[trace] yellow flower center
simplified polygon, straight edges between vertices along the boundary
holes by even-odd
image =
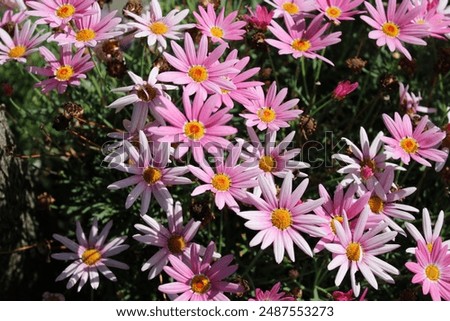
[[[401,139],[400,144],[401,148],[406,152],[410,154],[415,154],[419,147],[419,145],[417,141],[414,138],[408,137]]]
[[[55,74],[55,78],[59,81],[66,81],[70,79],[73,76],[74,72],[73,68],[67,64],[56,69]]]
[[[77,41],[86,42],[92,40],[96,37],[96,32],[91,29],[82,29],[76,33],[76,39]]]
[[[392,37],[397,37],[400,32],[399,26],[392,22],[387,22],[382,25],[382,30],[387,36]]]
[[[292,222],[292,215],[290,211],[286,209],[278,208],[274,210],[273,210],[271,214],[271,221],[273,225],[274,226],[281,230],[284,230],[291,226]]]
[[[204,126],[201,122],[197,121],[190,121],[185,124],[183,129],[185,134],[189,139],[194,140],[198,140],[204,137],[206,131]]]
[[[273,121],[276,117],[276,112],[270,107],[265,107],[258,110],[257,115],[260,119],[262,121],[266,123],[269,123]]]
[[[218,38],[222,38],[224,34],[224,32],[222,28],[215,26],[213,26],[210,30],[211,35]]]
[[[17,58],[21,57],[25,54],[26,50],[26,47],[21,45],[14,47],[9,51],[8,56],[11,58]]]
[[[369,199],[368,203],[372,212],[378,214],[382,212],[384,208],[384,204],[382,200],[377,196],[373,196]]]
[[[438,281],[440,277],[440,272],[439,268],[435,265],[433,264],[429,264],[425,269],[425,273],[428,279],[432,281]]]
[[[301,51],[303,52],[308,50],[311,46],[311,44],[309,40],[301,39],[296,39],[292,42],[291,46],[294,50]]]
[[[433,244],[431,243],[427,243],[427,248],[430,253],[431,253],[433,248]]]
[[[58,17],[63,19],[72,17],[76,10],[74,6],[70,4],[64,4],[57,8],[56,12],[55,13]]]
[[[331,19],[335,19],[340,17],[342,12],[338,7],[333,6],[326,8],[326,15]]]
[[[259,168],[263,170],[265,172],[272,172],[276,167],[276,162],[274,158],[270,156],[264,156],[260,158],[259,163]]]
[[[193,80],[200,83],[208,79],[208,73],[207,69],[203,66],[199,65],[194,65],[189,69],[188,74]]]
[[[416,23],[419,24],[425,24],[426,21],[422,18],[418,18],[420,19],[416,20]]]
[[[164,23],[160,21],[159,21],[152,23],[149,27],[149,28],[153,33],[157,35],[161,35],[165,34],[169,30],[168,26]]]
[[[220,174],[215,174],[212,179],[211,183],[214,188],[219,191],[228,191],[231,186],[231,180],[229,176],[228,175],[223,173],[218,173]]]
[[[200,274],[194,276],[191,281],[191,288],[193,292],[202,294],[208,291],[211,287],[211,283],[208,277],[204,275]]]
[[[299,8],[296,4],[289,2],[287,2],[282,5],[282,8],[291,15],[293,15],[299,13]]]
[[[355,261],[359,261],[361,257],[362,251],[360,244],[355,242],[353,242],[348,245],[346,250],[346,254],[349,260]]]
[[[101,253],[96,249],[89,249],[84,251],[81,258],[84,264],[89,265],[89,266],[93,265],[101,259]]]
[[[154,167],[148,166],[143,172],[143,174],[142,174],[145,181],[150,185],[155,183],[159,181],[162,177],[162,173],[159,169]]]
[[[148,102],[152,101],[157,95],[157,90],[150,85],[149,84],[145,84],[138,87],[137,93],[136,93],[138,97],[139,98],[143,101]]]
[[[185,240],[182,236],[178,235],[173,235],[169,238],[168,243],[168,247],[170,251],[172,254],[176,254],[180,253],[186,248],[186,244]]]
[[[343,223],[344,219],[342,216],[338,215],[332,218],[330,223],[330,227],[333,233],[336,234],[335,223],[335,221],[337,221],[341,223]]]

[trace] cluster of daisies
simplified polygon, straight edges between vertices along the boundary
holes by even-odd
[[[413,161],[431,168],[433,161],[438,167],[445,163],[449,150],[439,147],[447,134],[424,116],[416,117],[418,113],[436,111],[419,105],[421,97],[408,92],[408,86],[400,86],[401,103],[406,114],[382,115],[389,136],[380,131],[371,143],[364,128],[360,130],[360,146],[344,138],[350,148],[351,154],[335,154],[333,158],[346,165],[338,171],[345,175],[331,196],[324,186],[319,185],[319,199],[311,199],[304,196],[309,183],[304,172],[310,165],[297,159],[301,152],[300,148],[289,148],[296,132],[284,134],[303,111],[297,107],[299,99],[287,99],[288,88],[279,88],[274,81],[266,91],[261,82],[250,79],[258,73],[259,68],[246,68],[251,57],[239,57],[238,50],[229,50],[229,42],[243,40],[247,23],[264,32],[270,32],[276,39],[265,39],[281,55],[322,60],[334,64],[322,55],[325,48],[341,41],[341,31],[330,31],[358,15],[374,29],[368,37],[411,58],[404,44],[426,45],[425,37],[443,38],[450,30],[449,10],[443,1],[389,0],[386,9],[381,0],[375,0],[376,8],[364,0],[280,0],[266,1],[274,10],[259,6],[236,22],[237,10],[226,15],[224,8],[217,10],[210,4],[193,13],[195,23],[181,24],[190,11],[175,9],[164,15],[158,0],[153,0],[141,15],[124,10],[124,22],[113,12],[103,12],[95,0],[46,0],[25,2],[28,10],[15,13],[8,11],[2,19],[2,27],[12,22],[15,26],[12,37],[4,28],[0,29],[0,65],[12,59],[24,63],[29,54],[38,50],[47,63],[45,67],[27,67],[30,72],[48,78],[36,84],[44,93],[53,90],[63,94],[69,86],[77,85],[94,66],[93,57],[100,42],[117,37],[130,46],[131,38],[145,38],[151,54],[162,55],[171,67],[169,72],[153,67],[145,78],[129,71],[130,85],[112,90],[122,95],[106,107],[118,111],[131,107],[131,118],[123,121],[125,131],[109,134],[118,142],[108,147],[106,160],[109,168],[123,172],[126,177],[107,186],[112,190],[132,187],[124,203],[127,209],[140,199],[140,217],[146,223],[134,225],[140,233],[132,237],[140,242],[160,249],[141,266],[151,280],[164,272],[174,281],[159,286],[159,290],[174,300],[229,300],[224,294],[243,292],[242,285],[225,280],[239,268],[232,264],[233,256],[216,253],[214,241],[204,246],[193,241],[201,224],[192,219],[184,225],[181,203],[174,200],[170,191],[179,184],[193,196],[210,193],[218,210],[229,210],[245,220],[245,226],[256,233],[249,243],[250,247],[273,248],[275,262],[295,261],[297,249],[309,256],[325,250],[331,254],[328,270],[338,269],[335,282],[339,287],[348,273],[354,296],[359,296],[361,275],[373,288],[378,289],[378,279],[392,284],[399,270],[378,256],[398,249],[395,237],[407,235],[401,225],[406,221],[413,221],[419,209],[406,204],[405,200],[417,188],[396,186],[395,176]],[[78,222],[76,231],[77,243],[59,234],[54,237],[74,253],[55,253],[52,258],[73,261],[56,280],[68,279],[68,289],[78,283],[79,292],[88,280],[94,290],[99,284],[99,272],[113,282],[117,279],[109,267],[128,269],[128,265],[110,258],[128,248],[124,236],[106,242],[111,222],[100,232],[96,221],[86,236]],[[411,282],[422,284],[424,294],[430,293],[433,300],[450,299],[450,256],[447,243],[439,236],[443,221],[442,211],[432,232],[429,213],[423,208],[424,236],[411,223],[405,223],[407,229],[417,242],[417,247],[409,250],[418,261],[405,264],[415,275]],[[257,289],[255,299],[290,300],[276,283],[268,293]],[[156,202],[167,215],[167,227],[148,214],[150,205]],[[336,89],[335,96],[342,98],[358,86],[343,83]],[[246,132],[240,131],[231,122],[237,115],[245,120]],[[59,44],[59,56],[41,44],[45,41]],[[35,32],[39,24],[50,25],[52,32]],[[188,31],[195,28],[202,34],[196,42]],[[307,242],[315,238],[318,243],[313,247]],[[32,24],[29,16],[39,18]]]

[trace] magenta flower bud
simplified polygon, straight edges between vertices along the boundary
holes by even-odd
[[[274,15],[274,11],[269,11],[266,7],[259,5],[255,8],[255,12],[252,11],[251,8],[247,8],[249,12],[249,15],[244,15],[243,18],[247,23],[251,24],[255,27],[254,28],[266,31],[268,26],[270,23]]]
[[[346,96],[358,88],[359,85],[358,82],[352,83],[350,81],[346,80],[347,81],[340,81],[334,90],[332,94],[333,98],[340,101],[346,98]]]

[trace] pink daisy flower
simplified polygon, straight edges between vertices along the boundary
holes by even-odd
[[[288,172],[299,172],[294,176],[305,177],[308,175],[300,172],[301,169],[310,168],[309,164],[299,161],[294,160],[295,157],[299,155],[301,150],[298,148],[287,151],[287,147],[291,144],[295,134],[294,131],[289,134],[280,142],[276,145],[276,140],[277,132],[268,132],[265,136],[265,147],[260,141],[256,133],[252,127],[247,127],[248,132],[250,139],[249,144],[240,138],[241,144],[245,147],[245,151],[242,152],[241,157],[248,166],[255,166],[260,169],[260,174],[264,175],[267,179],[273,179],[274,176],[284,178]]]
[[[175,9],[169,12],[167,16],[163,16],[160,4],[157,0],[152,0],[150,4],[150,10],[145,12],[141,17],[129,11],[125,11],[126,15],[134,19],[137,22],[128,22],[127,24],[136,28],[139,30],[134,36],[136,38],[147,37],[147,42],[148,46],[152,47],[156,44],[157,50],[161,52],[167,48],[167,39],[179,40],[182,39],[182,32],[195,26],[194,24],[178,24],[189,14],[189,9],[179,10]]]
[[[363,194],[359,199],[355,198],[355,193],[357,189],[357,186],[353,184],[348,187],[346,191],[345,191],[343,186],[339,184],[336,189],[332,198],[322,184],[319,184],[319,195],[325,201],[322,205],[314,209],[314,213],[320,217],[324,218],[326,220],[324,224],[321,224],[321,228],[326,235],[320,239],[314,249],[314,253],[317,253],[323,250],[325,244],[335,242],[336,237],[335,221],[342,223],[345,216],[350,221],[354,220],[361,212],[366,205],[370,197],[370,193]]]
[[[164,271],[176,281],[158,286],[158,290],[164,293],[171,295],[180,294],[174,301],[229,301],[228,297],[223,294],[223,292],[235,293],[244,291],[241,285],[222,280],[228,277],[236,271],[238,267],[237,265],[229,265],[233,259],[233,255],[227,255],[214,262],[212,262],[215,245],[212,241],[208,246],[202,259],[200,257],[196,246],[191,247],[190,261],[186,264],[178,258],[172,255],[168,258],[172,266],[168,266],[164,267]]]
[[[431,252],[425,242],[419,241],[417,250],[415,252],[417,262],[407,262],[405,265],[408,269],[415,274],[411,282],[414,284],[421,284],[423,293],[425,296],[429,293],[434,301],[441,301],[442,298],[448,301],[450,300],[450,255],[448,252],[448,246],[442,244],[440,236],[432,244]]]
[[[92,6],[96,0],[43,0],[39,1],[27,1],[27,6],[35,10],[28,10],[26,15],[40,17],[36,22],[38,24],[46,24],[53,28],[65,27],[70,21],[82,18],[96,13]]]
[[[248,105],[251,104],[251,100],[259,99],[257,95],[253,89],[254,87],[263,85],[263,83],[258,81],[246,81],[251,77],[258,73],[260,69],[259,67],[253,68],[243,71],[246,66],[250,61],[250,57],[245,57],[242,59],[238,59],[237,55],[238,51],[234,48],[228,55],[225,60],[225,62],[230,60],[237,61],[233,67],[240,71],[236,72],[231,72],[223,77],[233,83],[236,89],[232,90],[228,90],[222,89],[220,93],[214,92],[208,92],[219,98],[217,103],[219,107],[223,105],[231,109],[234,105],[234,101],[244,105]]]
[[[124,144],[127,149],[131,162],[123,163],[110,163],[108,167],[133,175],[125,179],[113,183],[108,186],[108,189],[115,190],[127,187],[135,184],[135,186],[126,199],[125,206],[128,210],[140,196],[141,198],[141,205],[140,212],[141,216],[147,213],[151,201],[152,193],[159,204],[166,212],[169,211],[169,207],[173,206],[173,200],[166,186],[192,184],[192,180],[180,176],[188,172],[187,166],[179,166],[171,168],[167,168],[169,161],[169,144],[165,143],[154,143],[150,146],[147,138],[143,131],[139,131],[139,152],[129,141],[124,141]]]
[[[234,21],[239,11],[234,11],[225,17],[224,14],[225,9],[223,6],[218,16],[216,14],[214,10],[214,6],[208,2],[207,8],[207,12],[202,6],[198,6],[199,14],[196,12],[192,12],[197,21],[196,27],[205,35],[211,38],[212,42],[219,42],[224,43],[225,41],[242,40],[243,36],[246,32],[243,28],[247,23],[244,21]]]
[[[417,243],[421,242],[425,244],[430,252],[431,252],[434,243],[440,236],[443,225],[444,219],[444,212],[442,211],[439,212],[438,217],[435,223],[433,229],[430,214],[428,209],[424,208],[422,211],[422,228],[423,234],[419,232],[419,231],[415,226],[410,223],[405,223],[405,227],[412,236]],[[417,248],[407,248],[406,252],[414,254]],[[450,247],[450,240],[448,240],[443,242],[443,245],[446,245]]]
[[[430,4],[426,5],[422,5],[422,0],[418,1],[412,0],[412,6],[422,8],[418,15],[414,18],[414,22],[417,24],[426,26],[428,34],[432,37],[440,39],[447,39],[443,36],[450,32],[450,19],[442,13],[437,11],[439,9],[436,7],[432,7]]]
[[[388,226],[399,233],[406,236],[404,230],[392,219],[409,220],[414,220],[415,218],[410,212],[416,213],[420,211],[416,208],[403,203],[403,200],[418,189],[414,187],[402,188],[397,187],[394,183],[394,169],[391,167],[384,172],[371,194],[368,204],[373,216],[388,223]]]
[[[48,77],[48,79],[39,82],[35,84],[35,87],[42,87],[42,92],[46,93],[54,89],[60,94],[65,92],[68,86],[80,86],[80,79],[85,79],[86,77],[85,73],[94,68],[94,64],[91,60],[91,55],[84,55],[84,49],[79,50],[72,56],[72,47],[69,45],[65,45],[60,47],[60,57],[58,60],[51,51],[44,47],[39,47],[39,51],[49,66],[43,68],[37,67],[29,67],[29,71],[34,74]]]
[[[223,43],[208,54],[208,41],[206,36],[202,35],[197,53],[192,38],[187,32],[185,36],[184,50],[175,42],[171,40],[171,45],[176,57],[164,52],[163,55],[167,60],[177,71],[170,71],[162,73],[158,76],[158,81],[169,82],[179,85],[187,85],[183,92],[190,96],[195,93],[199,93],[203,101],[206,100],[207,92],[211,92],[220,93],[224,90],[235,90],[236,86],[231,81],[226,78],[229,73],[237,73],[241,71],[233,67],[238,60],[229,60],[220,64],[218,60],[227,48],[227,44]]]
[[[183,261],[189,260],[189,256],[191,248],[195,244],[191,242],[201,225],[200,221],[196,222],[192,219],[188,222],[186,226],[183,226],[183,219],[182,210],[180,202],[176,202],[174,208],[170,207],[167,213],[168,229],[146,214],[142,218],[148,226],[136,223],[135,228],[144,234],[137,234],[132,237],[139,242],[160,248],[141,268],[142,271],[150,270],[148,275],[148,279],[152,279],[159,275],[165,266],[168,264],[170,255],[175,256]]]
[[[31,20],[27,20],[19,31],[18,25],[15,26],[14,35],[12,38],[4,29],[0,28],[0,65],[1,65],[10,60],[15,60],[22,63],[26,63],[26,57],[30,54],[38,50],[38,46],[49,37],[50,33],[46,33],[42,35],[37,34],[33,35],[36,28],[36,24],[31,24]]]
[[[268,0],[263,1],[267,3],[275,8],[274,13],[274,18],[276,18],[287,15],[291,16],[298,15],[303,15],[308,12],[316,10],[316,4],[314,0],[274,0],[272,1]]]
[[[292,17],[285,14],[284,19],[288,32],[285,31],[278,23],[273,20],[269,29],[278,40],[270,39],[266,39],[266,42],[279,50],[279,54],[282,55],[290,54],[295,58],[304,57],[312,59],[320,59],[334,66],[334,64],[328,59],[315,52],[342,41],[340,38],[341,32],[334,32],[325,36],[323,35],[328,28],[329,24],[322,24],[323,16],[318,14],[310,23],[307,27],[305,19],[300,19],[295,23]]]
[[[237,145],[231,149],[226,160],[222,157],[216,158],[216,162],[215,173],[205,160],[199,162],[200,168],[188,165],[189,169],[194,176],[206,183],[195,188],[191,195],[196,196],[210,190],[214,195],[215,203],[218,209],[222,210],[226,204],[230,209],[237,213],[241,210],[236,200],[245,201],[247,197],[245,189],[254,187],[258,185],[256,178],[259,172],[257,168],[249,168],[242,164],[236,164],[241,154],[241,146]]]
[[[93,5],[94,14],[90,15],[84,15],[82,18],[74,20],[75,30],[71,28],[66,28],[65,32],[51,37],[49,40],[58,42],[60,45],[69,44],[74,44],[76,48],[95,47],[99,41],[109,39],[122,34],[122,31],[114,31],[114,30],[120,22],[121,18],[116,16],[117,10],[112,11],[102,18],[102,12],[100,7],[96,1]]]
[[[17,13],[16,13],[12,10],[6,10],[3,14],[0,21],[0,28],[2,28],[9,25],[14,25],[19,24],[25,20],[26,18],[26,11],[21,11]]]
[[[288,92],[287,88],[282,88],[278,94],[276,82],[273,82],[265,96],[262,86],[257,87],[254,89],[258,99],[253,101],[251,105],[243,105],[250,113],[241,114],[239,115],[247,119],[246,124],[247,127],[251,127],[256,126],[260,130],[277,131],[281,128],[285,128],[290,127],[288,121],[296,119],[299,115],[303,113],[303,110],[295,109],[291,109],[299,103],[299,99],[292,99],[283,103],[283,101],[286,97]]]
[[[259,29],[263,31],[266,31],[268,26],[270,23],[274,15],[274,11],[269,11],[266,7],[259,5],[258,4],[254,12],[252,10],[250,7],[247,7],[248,12],[249,10],[249,15],[244,15],[243,18],[245,21],[256,29]]]
[[[363,11],[354,10],[364,2],[364,0],[317,0],[318,10],[323,13],[326,17],[334,23],[338,25],[341,21],[350,20],[354,20],[353,16],[365,12]]]
[[[442,162],[446,158],[447,154],[443,151],[436,149],[436,148],[446,136],[445,132],[441,131],[437,126],[429,129],[425,129],[428,122],[428,117],[424,115],[413,131],[411,119],[408,115],[404,115],[403,120],[398,113],[395,113],[395,121],[387,115],[383,113],[383,120],[390,133],[394,137],[382,137],[381,140],[387,144],[386,150],[392,158],[399,159],[408,166],[411,158],[421,164],[430,167],[432,166],[426,159],[438,162]]]
[[[191,103],[190,98],[184,94],[183,99],[184,114],[169,100],[162,96],[160,98],[165,107],[156,107],[156,110],[170,125],[151,128],[148,130],[159,137],[159,142],[178,142],[183,143],[178,146],[175,154],[176,158],[180,158],[190,149],[196,162],[199,164],[204,161],[204,150],[210,153],[215,153],[218,149],[227,149],[231,143],[223,137],[237,133],[237,128],[225,125],[232,117],[226,108],[213,113],[217,105],[217,97],[212,96],[204,102],[199,94],[195,94],[193,103]]]
[[[401,4],[397,7],[397,0],[389,0],[386,14],[382,0],[375,0],[376,8],[366,0],[365,5],[371,17],[367,16],[361,16],[361,19],[375,29],[369,33],[369,39],[376,39],[377,46],[382,46],[387,45],[391,52],[398,50],[401,52],[410,60],[412,59],[411,55],[402,43],[409,43],[417,45],[426,45],[425,41],[421,39],[429,35],[425,26],[414,23],[413,20],[421,11],[420,7],[410,9],[410,0],[403,0]]]
[[[398,232],[393,231],[379,233],[387,228],[388,223],[382,223],[375,227],[365,232],[367,220],[371,211],[366,207],[359,216],[357,223],[353,231],[350,228],[348,220],[344,215],[343,226],[339,221],[335,221],[335,227],[337,238],[336,243],[325,244],[325,248],[329,251],[333,253],[333,259],[328,265],[328,271],[340,267],[334,283],[339,286],[350,267],[350,278],[353,292],[357,298],[360,292],[360,284],[356,282],[356,272],[360,271],[369,284],[376,289],[378,289],[378,284],[375,275],[379,277],[386,282],[390,283],[394,283],[393,279],[389,274],[399,275],[399,271],[391,265],[378,258],[377,255],[383,254],[391,251],[401,246],[396,244],[385,244],[394,239]]]
[[[413,93],[408,91],[409,89],[409,85],[404,86],[403,83],[399,82],[399,87],[400,105],[405,111],[408,115],[415,115],[419,112],[424,113],[434,113],[438,110],[435,108],[431,108],[423,106],[420,106],[420,102],[422,98],[419,92],[418,96]]]
[[[303,180],[299,186],[292,192],[292,185],[293,177],[292,173],[287,173],[278,196],[275,185],[272,180],[268,180],[263,176],[258,176],[259,185],[262,191],[263,199],[257,197],[252,194],[248,194],[248,202],[254,206],[258,210],[244,211],[237,214],[247,220],[245,226],[250,229],[258,232],[249,243],[251,247],[256,246],[261,243],[261,249],[264,249],[273,244],[275,260],[278,264],[282,262],[286,250],[291,261],[295,262],[294,244],[309,256],[313,256],[312,250],[301,233],[302,232],[314,237],[323,237],[325,234],[318,225],[325,223],[324,218],[309,213],[318,207],[323,203],[324,199],[312,200],[302,202],[301,199],[309,182],[308,179]]]
[[[130,131],[134,132],[138,128],[142,128],[145,124],[149,110],[152,115],[160,124],[164,123],[163,118],[156,112],[155,107],[164,105],[160,98],[163,96],[166,98],[170,99],[170,96],[164,90],[173,90],[178,87],[175,86],[157,83],[157,77],[159,73],[159,68],[155,67],[151,69],[147,79],[146,80],[128,70],[128,75],[134,83],[134,85],[112,89],[112,92],[122,92],[128,94],[112,102],[107,108],[113,108],[118,112],[128,105],[133,105],[133,111],[131,119],[131,126]]]
[[[117,268],[126,270],[130,269],[128,265],[111,258],[111,257],[120,253],[129,248],[130,246],[122,243],[126,240],[126,236],[119,237],[112,240],[105,244],[109,232],[112,226],[112,221],[107,223],[99,234],[97,220],[94,220],[88,237],[85,235],[79,222],[76,223],[76,231],[77,243],[64,236],[57,234],[53,234],[54,239],[62,243],[70,252],[52,254],[51,257],[57,260],[74,260],[57,278],[56,281],[60,281],[65,279],[70,278],[67,284],[67,289],[72,288],[79,280],[78,289],[78,293],[89,279],[92,288],[97,289],[99,285],[99,272],[111,281],[117,281],[116,277],[109,267]]]
[[[257,288],[255,291],[255,298],[251,298],[247,300],[249,301],[295,301],[295,298],[290,295],[288,295],[284,292],[282,291],[280,292],[281,282],[277,282],[271,289],[272,290],[264,291],[260,290],[262,289]]]
[[[347,164],[337,172],[346,175],[340,183],[345,186],[352,183],[358,185],[358,193],[360,195],[366,191],[371,191],[378,182],[386,168],[390,167],[394,167],[399,170],[404,169],[392,163],[386,162],[388,158],[387,154],[383,149],[383,143],[381,139],[383,136],[383,132],[379,132],[371,144],[365,130],[362,126],[360,129],[360,147],[355,144],[347,138],[342,138],[346,143],[351,151],[352,155],[340,154],[335,154],[331,157]]]

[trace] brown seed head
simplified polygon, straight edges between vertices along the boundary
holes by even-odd
[[[70,119],[74,117],[77,118],[81,117],[83,115],[84,111],[81,105],[78,104],[73,102],[66,102],[62,107],[64,110],[68,119]]]
[[[123,8],[123,15],[126,16],[125,10],[135,14],[139,16],[142,14],[143,8],[142,1],[140,0],[129,0],[125,5]]]
[[[207,4],[212,4],[214,8],[214,10],[217,10],[220,5],[220,0],[199,0],[199,5],[200,5],[206,8],[209,5]]]
[[[367,63],[368,62],[364,60],[359,57],[356,57],[356,56],[352,58],[348,58],[346,61],[347,67],[353,71],[353,72],[357,73],[361,72]]]

